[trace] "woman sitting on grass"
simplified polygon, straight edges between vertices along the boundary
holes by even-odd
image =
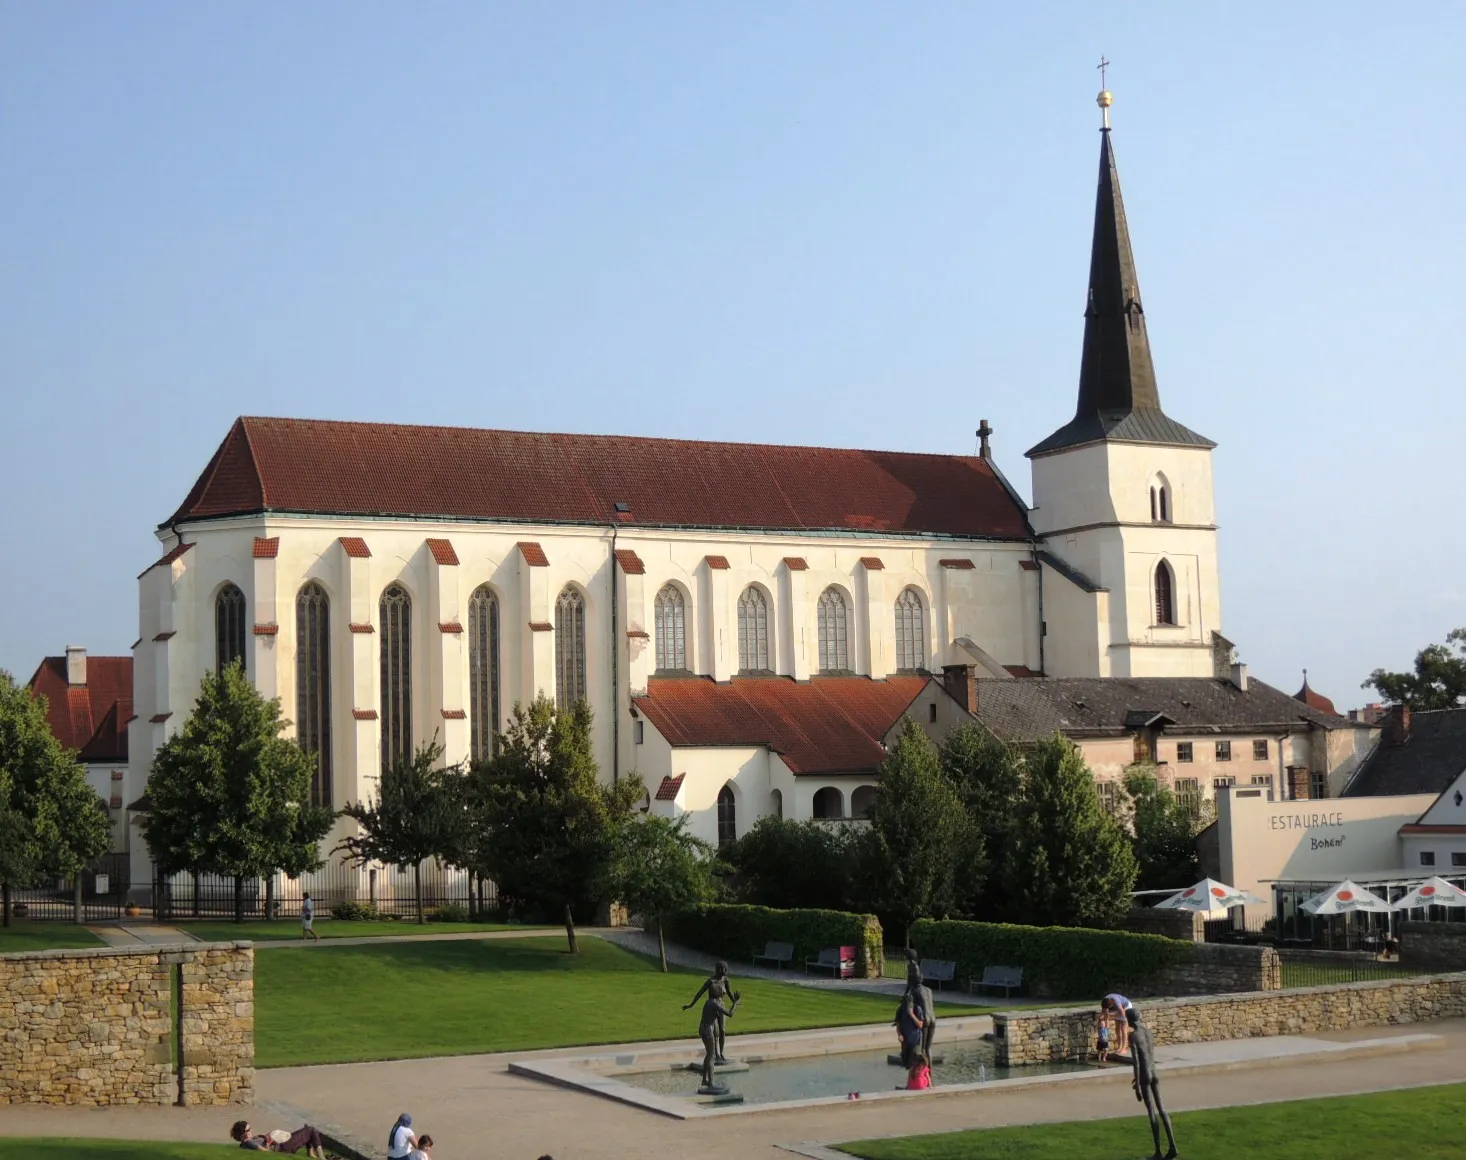
[[[324,1160],[324,1146],[322,1137],[318,1130],[308,1125],[291,1134],[277,1129],[265,1135],[253,1135],[249,1121],[240,1120],[234,1124],[230,1134],[242,1149],[295,1154],[304,1149],[313,1160]]]

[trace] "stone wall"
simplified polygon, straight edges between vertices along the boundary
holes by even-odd
[[[1402,927],[1400,937],[1400,958],[1402,966],[1431,971],[1466,971],[1466,922],[1405,922]]]
[[[1198,943],[1188,961],[1166,968],[1153,977],[1143,991],[1137,990],[1136,994],[1159,996],[1207,995],[1236,992],[1275,991],[1281,989],[1281,965],[1278,953],[1273,947],[1261,946]]]
[[[1310,1034],[1352,1028],[1466,1016],[1466,973],[1443,975],[1267,992],[1161,1000],[1136,1004],[1159,1045],[1282,1035]],[[1097,1027],[1097,1007],[1000,1012],[993,1015],[998,1064],[1007,1066],[1083,1058],[1093,1053]]]
[[[192,944],[127,951],[112,949],[49,951],[0,955],[0,1105],[27,1103],[93,1106],[128,1104],[205,1106],[252,1103],[254,1095],[253,951],[249,943]],[[182,1003],[175,1009],[175,971]],[[175,1042],[182,1059],[175,1066]]]
[[[1160,909],[1153,907],[1134,907],[1126,917],[1123,924],[1124,929],[1138,933],[1154,934],[1176,939],[1201,943],[1204,936],[1204,917],[1198,913],[1174,909]]]

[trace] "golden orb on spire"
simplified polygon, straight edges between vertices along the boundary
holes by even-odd
[[[1113,104],[1114,100],[1113,93],[1108,90],[1102,90],[1097,97],[1097,105],[1103,109],[1109,109]]]

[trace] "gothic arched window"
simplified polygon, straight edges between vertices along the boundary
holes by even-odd
[[[385,590],[379,602],[381,681],[381,765],[383,769],[410,761],[412,757],[411,632],[411,602],[409,594],[401,585],[393,584]]]
[[[926,664],[924,610],[920,597],[914,589],[906,588],[897,599],[895,605],[896,665],[897,671],[915,671],[924,669]]]
[[[232,583],[226,583],[220,590],[216,598],[216,649],[217,671],[222,672],[230,664],[237,660],[247,669],[246,649],[245,598],[241,590]]]
[[[1173,625],[1177,623],[1175,613],[1175,584],[1173,571],[1166,561],[1162,559],[1157,566],[1155,573],[1155,603],[1156,625]]]
[[[296,737],[300,748],[314,758],[315,767],[310,794],[311,805],[332,806],[330,704],[330,671],[329,598],[317,583],[309,582],[300,589],[296,602]]]
[[[489,585],[482,585],[474,591],[469,602],[468,633],[469,677],[470,755],[473,760],[485,760],[492,756],[495,736],[500,720],[499,666],[500,638],[499,602]]]
[[[675,584],[667,583],[657,594],[654,607],[655,635],[655,666],[658,671],[675,670],[684,670],[688,667],[686,659],[685,602],[682,592]]]
[[[586,620],[584,596],[576,589],[568,585],[557,598],[555,615],[556,681],[557,706],[562,709],[568,709],[578,701],[587,698],[586,663]]]
[[[737,840],[736,813],[736,803],[734,794],[730,786],[725,785],[720,791],[717,797],[717,814],[718,844],[721,847]]]
[[[1169,485],[1164,476],[1158,474],[1153,477],[1150,489],[1150,498],[1151,518],[1153,522],[1168,523],[1172,522],[1172,516]]]
[[[820,595],[817,610],[818,667],[820,672],[849,672],[848,637],[848,613],[844,594],[836,587],[830,586]]]
[[[739,598],[737,611],[738,621],[738,656],[740,672],[768,671],[771,667],[769,657],[768,607],[765,595],[759,588],[750,585]]]

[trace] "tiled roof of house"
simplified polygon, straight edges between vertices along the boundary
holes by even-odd
[[[237,420],[169,523],[262,512],[605,524],[621,502],[630,506],[629,524],[795,530],[832,529],[1010,539],[1030,538],[1026,513],[988,462],[979,457],[640,438],[250,417]]]
[[[1387,722],[1380,742],[1362,764],[1346,788],[1343,796],[1377,796],[1443,792],[1466,768],[1466,707],[1452,709],[1412,712],[1406,740],[1392,741],[1390,728]]]
[[[1173,732],[1254,730],[1265,727],[1313,725],[1328,729],[1354,726],[1349,720],[1321,712],[1254,678],[1245,693],[1230,681],[1212,678],[1061,678],[1035,677],[1017,680],[979,678],[977,718],[1004,741],[1029,742],[1060,732],[1073,736],[1121,735],[1134,726],[1126,723],[1163,714]]]
[[[635,698],[636,707],[674,748],[766,746],[774,750],[794,774],[862,773],[875,770],[885,758],[882,740],[928,683],[928,676],[897,676],[881,682],[858,676],[830,676],[799,682],[783,677],[747,677],[720,684],[709,678],[651,678],[646,695]]]
[[[73,687],[67,684],[67,662],[65,656],[45,657],[30,682],[32,693],[47,698],[50,730],[65,747],[78,751],[83,762],[122,762],[127,760],[128,751],[126,723],[132,718],[132,682],[133,662],[131,657],[88,656],[86,660],[86,685]]]

